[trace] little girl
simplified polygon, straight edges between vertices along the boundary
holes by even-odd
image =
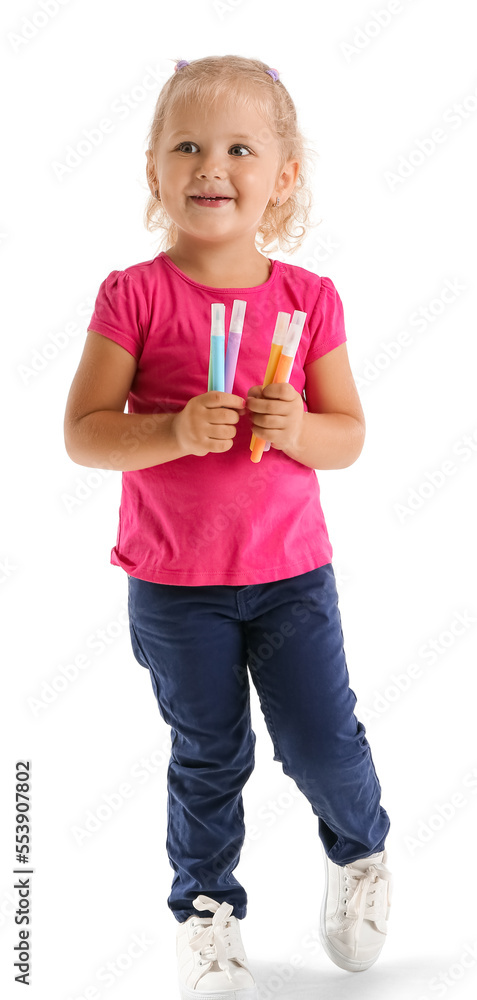
[[[65,442],[68,455],[79,465],[123,471],[119,527],[110,562],[126,571],[131,642],[136,660],[149,671],[162,719],[171,727],[166,853],[175,873],[167,902],[177,921],[178,976],[183,999],[259,996],[242,944],[239,922],[247,913],[247,893],[234,876],[245,835],[242,790],[254,767],[255,734],[251,727],[249,673],[256,688],[277,761],[305,795],[317,818],[325,865],[325,889],[321,917],[321,941],[329,957],[344,970],[361,971],[373,965],[385,942],[392,884],[384,847],[390,824],[363,724],[354,715],[356,697],[349,684],[332,556],[315,469],[347,468],[358,458],[364,443],[365,421],[348,360],[342,302],[331,279],[263,255],[255,242],[289,248],[294,224],[308,221],[309,197],[304,170],[305,148],[292,99],[276,71],[257,59],[226,56],[179,62],[158,96],[147,151],[147,229],[165,228],[167,249],[148,261],[112,271],[100,286],[81,361],[69,392],[65,417]],[[226,332],[235,298],[247,303],[233,392],[208,391],[211,303],[224,302]],[[307,314],[289,381],[262,386],[278,311]],[[258,464],[250,460],[251,433],[271,444]]]

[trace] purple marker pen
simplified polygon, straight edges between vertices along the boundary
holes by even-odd
[[[241,340],[247,302],[240,300],[234,300],[227,344],[227,348],[225,360],[225,392],[232,393],[235,376],[237,361]]]

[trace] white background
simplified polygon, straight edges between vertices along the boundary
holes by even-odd
[[[386,846],[396,885],[388,941],[375,967],[356,976],[334,967],[316,941],[324,879],[316,816],[277,763],[253,687],[252,716],[257,739],[255,770],[244,790],[246,824],[260,831],[255,842],[246,841],[236,875],[248,892],[248,914],[241,932],[262,1000],[318,997],[412,1000],[449,995],[454,999],[475,996],[477,960],[475,859],[477,760],[475,729],[477,598],[475,586],[475,539],[477,419],[475,383],[477,74],[475,56],[475,6],[472,0],[401,0],[380,27],[375,15],[390,8],[384,3],[236,0],[222,5],[194,0],[171,3],[72,0],[40,18],[41,0],[2,5],[2,194],[0,255],[4,280],[2,430],[3,470],[0,604],[3,622],[0,917],[1,991],[7,998],[22,993],[13,978],[14,909],[14,772],[17,759],[32,760],[32,961],[30,996],[58,1000],[177,997],[174,918],[166,904],[173,875],[165,850],[169,730],[159,715],[148,673],[133,658],[126,615],[127,576],[108,561],[116,538],[121,473],[95,472],[72,463],[64,449],[63,420],[68,390],[78,365],[97,291],[107,273],[156,256],[158,238],[144,229],[146,138],[157,95],[177,60],[232,53],[262,59],[277,69],[294,99],[302,127],[319,154],[313,181],[316,227],[296,255],[273,255],[332,278],[344,302],[349,355],[368,424],[364,451],[351,468],[319,473],[324,511],[333,548],[348,666],[392,825]],[[60,178],[55,165],[107,116],[115,122],[113,132]],[[132,794],[108,817],[104,801],[128,783]],[[66,683],[63,669],[83,655],[83,667]],[[123,117],[111,109],[125,94],[134,104]],[[136,934],[146,942],[133,960],[127,953]],[[447,282],[459,288],[450,304],[440,299]],[[439,127],[446,138],[432,149],[430,136]],[[422,308],[429,318],[418,328],[411,319]],[[101,653],[90,645],[102,630],[105,638]],[[99,811],[96,831],[87,833],[85,823]],[[112,980],[101,979],[108,962],[113,964]],[[418,142],[430,149],[419,164]],[[391,347],[407,331],[407,346]]]

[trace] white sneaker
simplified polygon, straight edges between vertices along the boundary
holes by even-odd
[[[199,895],[192,901],[195,908],[214,912],[213,918],[192,915],[178,926],[176,946],[181,997],[185,1000],[259,1000],[256,985],[248,965],[242,942],[238,918],[231,915],[234,907],[226,902],[220,903],[206,895]]]
[[[377,959],[385,942],[391,901],[392,874],[386,867],[387,856],[386,850],[343,866],[332,863],[325,853],[326,886],[321,914],[320,939],[327,954],[336,965],[348,971],[363,971],[369,968]]]

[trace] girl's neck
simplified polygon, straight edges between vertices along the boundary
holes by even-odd
[[[248,260],[244,260],[237,254],[227,263],[226,254],[217,250],[214,254],[201,254],[201,260],[196,253],[179,251],[176,245],[164,252],[181,271],[193,280],[210,287],[225,288],[243,288],[254,287],[265,283],[270,276],[272,264],[267,257],[255,250]]]

